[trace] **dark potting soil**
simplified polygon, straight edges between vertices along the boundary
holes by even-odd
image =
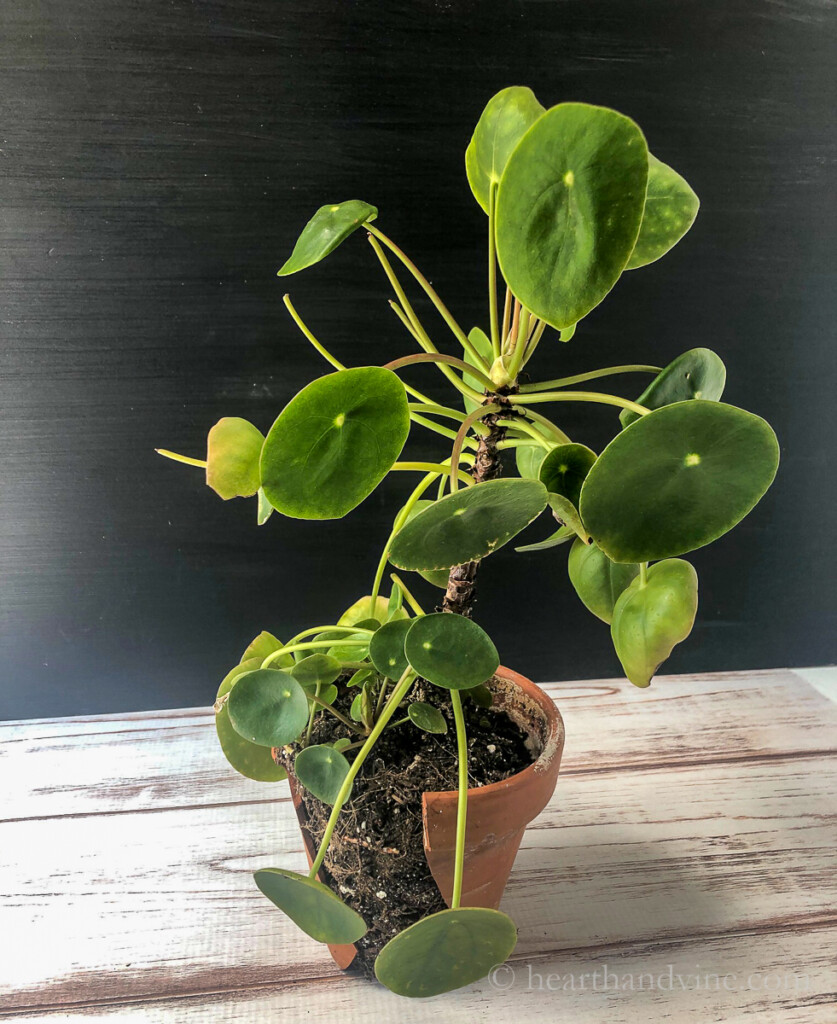
[[[392,937],[420,919],[446,907],[428,866],[423,847],[422,793],[457,789],[456,735],[449,695],[420,682],[403,706],[405,712],[410,700],[426,700],[439,708],[449,724],[445,735],[426,734],[409,722],[385,730],[355,780],[350,801],[343,807],[319,877],[364,918],[370,929],[356,944],[359,951],[351,967],[374,978],[374,959]],[[525,744],[526,735],[503,711],[479,707],[470,698],[463,701],[468,741],[470,788],[498,782],[526,768],[534,759]],[[308,830],[318,848],[332,808],[301,789]],[[319,715],[310,739],[314,743],[331,743],[344,736],[359,738],[331,714]],[[291,771],[298,746],[293,744],[277,752],[277,759]],[[334,706],[346,713],[353,691],[346,700],[344,688]],[[355,751],[345,754],[350,761]]]

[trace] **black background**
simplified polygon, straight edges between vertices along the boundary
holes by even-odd
[[[282,282],[274,275],[312,211],[324,203],[359,197],[380,206],[379,226],[402,244],[435,283],[462,324],[484,323],[484,218],[466,187],[462,154],[484,102],[503,85],[530,84],[546,105],[569,99],[611,105],[639,121],[655,154],[685,174],[704,204],[692,234],[661,262],[625,276],[567,346],[542,343],[537,376],[554,376],[618,362],[666,362],[688,347],[713,346],[729,366],[726,399],[769,418],[781,439],[783,462],[774,489],[738,530],[692,557],[701,578],[701,606],[694,634],[667,663],[673,672],[816,664],[834,660],[834,482],[827,459],[834,437],[835,206],[833,197],[836,8],[824,0],[531,0],[482,2],[55,0],[3,0],[0,100],[0,312],[2,371],[0,458],[0,716],[10,718],[207,704],[221,677],[256,631],[267,627],[282,637],[333,618],[369,587],[380,546],[410,479],[401,473],[343,521],[323,524],[274,519],[258,530],[253,501],[222,502],[202,484],[202,473],[155,457],[155,445],[203,456],[206,430],[222,415],[243,415],[265,430],[291,395],[328,368],[296,332],[281,303],[285,287],[320,338],[346,363],[373,364],[413,350],[387,305],[387,286],[361,234],[315,269]],[[538,680],[618,675],[606,627],[585,612],[567,583],[564,548],[538,556],[501,553],[483,566],[477,618],[495,637],[505,662]],[[561,405],[555,413],[574,438],[599,447],[615,432],[615,410]],[[447,398],[433,368],[420,368],[412,380]],[[644,382],[623,377],[614,386],[634,398]],[[434,337],[454,352],[439,322],[428,317]],[[425,438],[415,449],[430,457],[442,450]]]

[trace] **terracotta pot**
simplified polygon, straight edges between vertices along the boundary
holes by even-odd
[[[535,683],[501,666],[491,686],[494,696],[494,707],[504,710],[528,735],[527,743],[538,756],[530,766],[505,780],[468,791],[465,858],[461,906],[497,908],[499,904],[526,827],[546,806],[555,788],[564,741],[563,721],[553,701]],[[426,792],[423,796],[423,845],[430,870],[446,903],[451,904],[458,792]],[[290,788],[310,866],[316,852],[307,831],[304,808],[294,779],[289,777]],[[344,970],[350,965],[356,953],[354,945],[329,945],[334,961]]]

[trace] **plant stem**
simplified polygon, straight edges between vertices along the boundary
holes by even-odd
[[[529,341],[528,341],[521,368],[528,364],[539,344],[547,325],[546,321],[540,320],[534,330]]]
[[[365,223],[365,228],[391,250],[409,271],[425,292],[463,348],[467,351],[475,361],[475,365],[487,371],[489,367],[471,343],[462,329],[450,313],[446,306],[428,281],[415,265],[397,245],[375,226],[370,223]]]
[[[514,382],[519,373],[526,350],[526,342],[531,314],[525,307],[521,307],[519,313],[517,333],[507,368],[508,377]]]
[[[657,373],[661,371],[660,367],[641,364],[623,365],[608,367],[571,376],[542,382],[521,385],[519,390],[522,394],[564,387],[601,377],[626,373],[640,372]]]
[[[493,355],[496,360],[501,354],[501,348],[498,317],[497,282],[496,238],[496,205],[497,183],[492,181],[489,192],[488,233],[488,278],[489,300],[490,334]]]
[[[458,469],[466,436],[473,423],[489,414],[502,412],[502,406],[491,403],[481,406],[471,412],[463,421],[457,433],[453,446],[450,463],[450,488],[452,493],[458,489]]]
[[[463,880],[467,814],[468,768],[467,737],[461,699],[458,690],[451,690],[451,697],[457,736],[458,784],[458,794],[453,889],[450,909],[458,908],[461,900]]]
[[[391,471],[416,471],[430,473],[438,472],[446,473],[450,472],[449,466],[434,463],[422,462],[395,462],[391,468]],[[467,484],[473,483],[471,477],[463,471],[457,470],[460,479]]]
[[[604,393],[580,391],[561,391],[559,392],[547,392],[534,394],[516,395],[514,400],[516,405],[525,405],[536,403],[570,401],[588,402],[609,405],[628,409],[642,416],[649,414],[650,410],[632,401],[616,396]]]
[[[547,428],[560,444],[570,443],[570,439],[559,427],[546,417],[527,407],[513,405],[512,408],[523,415],[527,419],[540,424]]]
[[[154,449],[156,453],[171,460],[188,465],[206,469],[207,461],[186,456],[164,449]]]
[[[336,639],[322,641],[314,641],[288,644],[267,656],[260,665],[261,669],[268,668],[273,662],[283,655],[291,653],[298,650],[328,648],[335,646],[338,642]],[[364,640],[356,640],[347,639],[339,641],[340,646],[363,646],[368,642]],[[373,631],[359,628],[352,627],[345,630],[350,633],[367,633],[371,636]],[[327,631],[333,627],[326,627]],[[326,631],[321,629],[316,632]],[[341,629],[344,627],[336,627]]]
[[[438,364],[445,364],[454,366],[462,370],[478,381],[486,388],[493,389],[494,385],[490,378],[480,370],[471,366],[466,362],[456,357],[436,352],[432,354],[428,352],[401,357],[383,365],[383,368],[395,371],[401,367],[414,364],[430,362]]]
[[[377,719],[384,704],[386,695],[388,688],[388,682],[386,678],[382,676],[381,683],[375,709],[374,716]]]
[[[532,426],[524,419],[519,418],[517,419],[498,419],[497,424],[526,434],[545,449],[550,450],[551,446],[542,433]]]
[[[511,312],[512,294],[510,289],[507,285],[505,295],[503,317],[502,325],[500,333],[500,337],[501,349],[509,330]]]
[[[309,872],[309,878],[314,879],[321,867],[341,810],[348,797],[354,780],[366,759],[415,678],[415,674],[409,667],[398,682],[390,698],[373,728],[351,765],[348,773],[341,786],[334,804],[316,857]]]
[[[327,703],[323,701],[316,695],[309,695],[309,699],[320,706],[324,709],[329,711],[345,725],[353,731],[358,732],[362,732],[355,723]]]
[[[647,578],[648,562],[641,562],[639,564],[640,574],[639,572],[640,580],[640,584],[643,588],[647,583]]]
[[[412,609],[417,616],[424,616],[426,613],[398,574],[392,573],[390,576],[391,580],[398,584],[402,590],[405,598]]]
[[[291,301],[289,294],[283,295],[283,301],[291,316],[302,333],[317,351],[333,366],[338,370],[342,370],[346,369],[345,365],[335,358],[317,339],[304,322],[297,312]]]

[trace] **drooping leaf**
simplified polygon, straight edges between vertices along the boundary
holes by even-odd
[[[487,556],[500,548],[520,532],[542,512],[547,503],[547,490],[539,481],[522,479],[502,479],[485,482],[448,495],[422,511],[399,531],[391,546],[390,561],[400,568],[415,570],[443,569]]]
[[[350,770],[349,761],[330,744],[319,744],[306,747],[297,754],[294,761],[294,773],[301,784],[316,797],[325,803],[333,805],[336,801],[343,783]]]
[[[274,762],[270,748],[252,743],[240,736],[230,724],[227,702],[220,700],[228,694],[239,677],[260,667],[262,659],[257,656],[244,660],[229,673],[222,682],[217,693],[217,699],[220,706],[215,715],[216,730],[220,746],[227,760],[234,769],[242,775],[256,781],[270,782],[281,781],[287,777],[285,770]]]
[[[726,380],[726,369],[721,359],[711,350],[704,348],[696,348],[681,354],[660,372],[637,399],[637,403],[649,409],[655,409],[682,401],[696,399],[719,401],[723,393]],[[618,417],[625,428],[639,418],[639,414],[629,409],[623,409]]]
[[[572,527],[562,526],[543,541],[517,547],[514,550],[519,553],[530,552],[537,552],[550,549],[559,546],[572,540],[577,536],[576,532]]]
[[[331,890],[317,880],[282,869],[268,868],[254,872],[254,878],[259,890],[297,924],[304,932],[317,941],[325,943],[340,944],[355,942],[366,933],[367,927],[360,915],[341,901]]]
[[[499,666],[499,655],[489,636],[473,621],[460,615],[442,612],[427,615],[413,619],[405,640],[405,653],[410,666],[421,676],[435,685],[453,690],[468,689],[485,682],[493,676]]]
[[[262,631],[251,642],[245,650],[241,658],[241,663],[254,658],[258,658],[262,661],[285,645],[269,631]],[[283,655],[271,664],[276,668],[293,667],[293,655]]]
[[[305,689],[310,689],[319,685],[326,686],[332,683],[340,676],[342,670],[341,661],[327,654],[316,653],[299,660],[291,670],[291,674],[298,683]]]
[[[229,695],[227,703],[231,724],[239,735],[251,742],[267,747],[282,746],[295,740],[308,722],[308,701],[304,691],[292,676],[280,670],[265,669],[248,672],[237,679]]]
[[[614,563],[594,543],[586,544],[577,539],[570,550],[568,562],[569,578],[577,594],[587,609],[604,622],[611,623],[613,616],[613,608],[619,596],[639,573],[639,566],[634,563]]]
[[[337,622],[338,626],[355,626],[367,619],[374,618],[380,623],[386,621],[388,613],[388,600],[382,596],[378,596],[373,609],[371,594],[358,599],[341,615]]]
[[[260,431],[248,421],[237,417],[224,417],[213,426],[208,434],[207,449],[206,482],[222,499],[227,500],[237,497],[246,497],[256,494],[260,486],[259,464],[264,438]]]
[[[379,367],[358,367],[329,374],[312,382],[291,400],[270,429],[261,455],[261,484],[272,506],[288,517],[318,520],[340,518],[364,500],[386,476],[402,450],[409,431],[409,411],[404,386],[392,371]]]
[[[745,517],[769,487],[778,467],[779,449],[774,432],[762,418],[733,406],[698,399],[669,405],[649,413],[623,431],[603,450],[582,486],[580,510],[584,524],[600,548],[615,562],[655,561],[697,549],[722,536]]]
[[[491,98],[482,113],[466,151],[465,161],[467,177],[473,194],[485,212],[489,213],[489,194],[491,186],[499,183],[509,157],[522,137],[535,121],[545,112],[529,87],[512,86],[502,90]]]
[[[260,486],[257,493],[257,524],[260,526],[265,525],[272,514],[274,510],[268,501],[263,490]]]
[[[493,351],[491,342],[487,335],[479,327],[475,327],[468,333],[468,339],[490,368],[493,362]],[[463,382],[478,392],[482,392],[484,388],[483,383],[463,371]],[[478,407],[478,403],[467,396],[463,396],[465,411],[469,414]],[[466,349],[463,354],[464,361],[475,367],[475,360]]]
[[[621,274],[635,246],[644,209],[648,170],[647,146],[635,122],[611,109],[576,103],[564,103],[550,109],[530,128],[510,157],[500,183],[497,202],[497,248],[500,265],[511,290],[529,310],[555,328],[570,328],[604,298]]]
[[[409,705],[407,712],[410,719],[420,730],[433,734],[446,734],[448,730],[447,722],[438,708],[424,702],[415,702]]]
[[[448,992],[479,980],[508,958],[516,945],[517,933],[514,923],[506,914],[492,908],[460,908],[441,911],[425,917],[401,932],[388,942],[375,961],[375,974],[381,983],[398,995],[415,998],[424,998]]]
[[[686,234],[695,220],[700,204],[697,196],[682,176],[667,165],[648,153],[649,167],[646,200],[639,236],[626,268],[630,270],[644,266],[662,257]]]
[[[691,631],[696,616],[698,597],[697,575],[691,564],[681,559],[668,559],[650,566],[647,571],[647,580],[644,584],[639,577],[635,578],[619,597],[614,607],[611,633],[616,651],[628,679],[639,687],[647,686],[661,664],[670,654],[674,646],[686,638]]]
[[[539,478],[549,492],[564,496],[577,509],[583,482],[596,459],[596,454],[587,446],[576,443],[570,443],[557,446],[551,450],[539,467]]]
[[[298,239],[291,255],[279,271],[276,276],[287,276],[307,268],[317,263],[330,253],[364,223],[375,220],[378,211],[374,206],[358,200],[351,200],[339,204],[327,205],[320,208],[306,225]]]
[[[571,501],[561,494],[550,493],[547,498],[554,517],[559,523],[568,528],[585,544],[589,543],[589,534],[583,524],[578,511]]]
[[[404,648],[405,637],[412,624],[412,619],[401,619],[387,622],[375,633],[370,642],[369,649],[369,657],[379,673],[391,679],[399,679],[408,666]]]

